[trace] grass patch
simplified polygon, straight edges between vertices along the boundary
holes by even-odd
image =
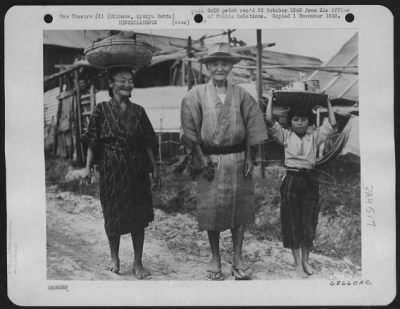
[[[84,195],[90,195],[99,198],[99,188],[98,183],[88,184],[83,185],[79,180],[67,181],[66,182],[65,177],[71,169],[77,169],[82,167],[71,161],[50,156],[46,156],[45,161],[45,173],[46,185],[57,185],[61,190],[75,192],[73,193]]]
[[[46,157],[45,160],[45,174],[46,184],[51,185],[58,184],[64,181],[66,175],[68,171],[71,167],[71,162],[68,160],[63,160],[58,158],[50,157]]]

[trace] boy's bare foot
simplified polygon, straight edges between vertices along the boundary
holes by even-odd
[[[151,279],[151,275],[149,271],[141,265],[137,264],[134,264],[133,268],[133,272],[137,279],[142,280],[146,280]]]
[[[120,269],[120,264],[119,260],[112,260],[112,261],[110,265],[106,267],[106,270],[110,271],[114,273],[118,274]]]
[[[306,261],[303,261],[303,268],[305,273],[311,276],[312,275],[316,272],[315,271],[311,265]]]

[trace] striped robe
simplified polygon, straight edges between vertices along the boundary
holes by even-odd
[[[242,88],[228,82],[226,95],[224,103],[219,99],[213,82],[211,79],[208,84],[198,85],[192,88],[183,99],[181,107],[181,119],[183,139],[190,149],[194,144],[201,144],[207,146],[231,146],[245,142],[247,146],[255,145],[267,139],[267,130],[263,120],[262,113],[254,99]],[[197,218],[200,230],[222,231],[239,225],[253,223],[255,214],[254,203],[254,188],[251,176],[244,177],[245,151],[237,153],[209,156],[215,167],[215,175],[212,182],[200,176],[198,184]]]
[[[158,147],[156,136],[144,108],[134,103],[128,104],[126,110],[122,111],[118,103],[113,100],[97,104],[89,123],[88,128],[83,140],[93,149],[100,173],[100,199],[103,212],[105,229],[108,237],[114,237],[131,232],[136,228],[146,227],[154,218],[152,197],[149,174],[151,170],[151,165],[145,148],[151,148],[156,155]]]

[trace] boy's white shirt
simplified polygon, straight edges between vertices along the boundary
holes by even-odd
[[[316,129],[309,129],[305,135],[301,138],[291,130],[285,129],[276,121],[269,131],[270,135],[278,142],[284,146],[285,159],[284,163],[287,167],[311,169],[315,166],[318,146],[325,142],[328,137],[336,131],[333,128],[327,118],[325,118],[322,125]]]

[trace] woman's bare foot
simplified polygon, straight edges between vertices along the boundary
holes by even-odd
[[[309,261],[303,261],[303,268],[305,273],[311,276],[312,275],[316,272],[315,271],[312,266],[307,262]]]
[[[309,262],[310,247],[307,247],[303,246],[302,249],[302,262],[303,268],[306,274],[311,276],[315,271],[309,263],[308,260]]]
[[[302,265],[300,264],[293,264],[294,270],[295,268],[296,276],[296,277],[301,278],[306,278],[308,277],[304,270]]]
[[[149,271],[145,268],[144,267],[143,265],[139,264],[134,264],[133,268],[133,272],[137,279],[142,280],[146,280],[151,279],[151,275]]]
[[[111,258],[111,264],[105,268],[108,270],[114,273],[118,274],[120,269],[120,262],[118,252],[119,252],[120,236],[116,236],[114,237],[108,237],[109,244],[110,248]]]
[[[118,274],[120,269],[120,263],[119,259],[113,259],[110,265],[106,267],[106,270],[110,271],[114,273]]]

